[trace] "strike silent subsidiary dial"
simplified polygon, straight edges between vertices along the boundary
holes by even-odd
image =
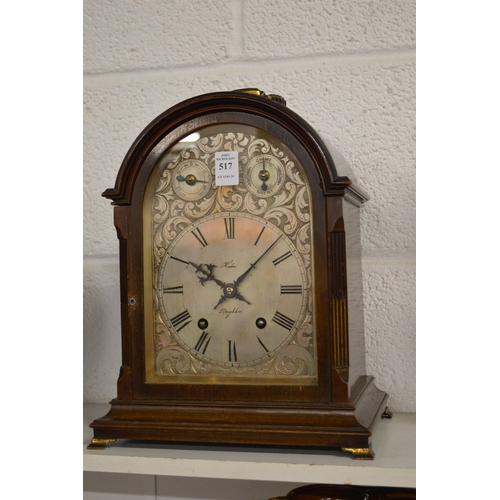
[[[281,189],[285,180],[285,173],[283,165],[280,160],[270,155],[259,155],[249,161],[245,171],[244,181],[247,188],[254,195],[262,198],[266,198],[275,194]]]

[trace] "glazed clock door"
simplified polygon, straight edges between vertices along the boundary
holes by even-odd
[[[318,386],[317,347],[314,324],[315,320],[313,214],[309,184],[300,161],[281,140],[261,128],[240,123],[234,118],[228,123],[204,126],[175,142],[160,153],[148,179],[143,205],[145,276],[145,348],[146,382],[150,384],[215,384],[220,386],[245,384],[269,386],[276,385]],[[234,180],[226,181],[229,172]],[[220,117],[212,116],[213,121],[220,121]]]

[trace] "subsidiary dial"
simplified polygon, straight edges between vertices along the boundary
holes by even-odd
[[[211,186],[211,176],[209,168],[201,160],[189,159],[180,163],[175,170],[173,175],[172,186],[176,194],[182,199],[190,201],[195,201],[204,197],[208,192]]]
[[[283,165],[278,159],[270,155],[260,155],[250,160],[245,170],[244,181],[247,188],[250,192],[259,197],[264,198],[274,195],[280,190],[284,183],[285,179],[285,174]]]

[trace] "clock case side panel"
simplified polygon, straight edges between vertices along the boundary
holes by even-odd
[[[344,197],[333,197],[328,199],[329,239],[329,257],[332,294],[332,305],[331,309],[335,343],[333,357],[334,365],[338,370],[341,377],[348,385],[349,393],[360,377],[366,376],[362,273],[360,231],[360,204],[349,201]]]
[[[376,387],[374,378],[366,374],[365,342],[364,329],[360,226],[360,212],[361,200],[336,196],[328,199],[329,243],[329,258],[331,286],[331,309],[333,329],[333,364],[335,368],[332,372],[332,388],[343,391],[334,396],[335,401],[346,400],[355,408],[355,415],[359,422],[368,429],[373,429],[387,407],[388,396]]]
[[[343,218],[345,230],[347,288],[347,298],[349,314],[349,382],[350,392],[359,378],[366,376],[365,337],[364,324],[363,290],[362,273],[362,262],[360,228],[360,207],[344,198],[343,203]]]
[[[360,223],[361,210],[363,206],[369,199],[368,194],[358,187],[354,182],[354,175],[347,161],[325,136],[321,135],[322,139],[335,163],[336,171],[347,177],[353,181],[342,197],[341,200],[329,198],[329,228],[331,236],[330,244],[335,253],[344,254],[341,258],[337,259],[337,269],[331,274],[340,276],[337,282],[333,284],[334,295],[340,303],[346,302],[348,314],[348,320],[343,324],[337,321],[337,327],[344,328],[348,341],[336,365],[341,370],[341,366],[349,366],[348,382],[349,388],[349,393],[356,392],[356,387],[363,386],[363,381],[367,379],[366,370],[363,293],[362,266],[362,257]],[[338,303],[336,307],[341,308]]]
[[[360,376],[350,391],[349,362],[342,360],[335,365],[335,345],[338,339],[329,337],[322,354],[322,369],[331,374],[330,380],[322,382],[322,399],[275,402],[270,400],[256,398],[220,401],[205,389],[195,389],[201,394],[197,401],[163,400],[145,397],[144,373],[140,373],[138,360],[145,345],[137,348],[136,333],[145,327],[142,295],[143,284],[140,272],[136,272],[142,249],[131,223],[135,216],[131,211],[136,184],[146,159],[154,162],[154,149],[161,140],[174,131],[179,135],[190,132],[186,124],[196,118],[203,127],[203,118],[208,112],[235,111],[263,117],[274,122],[296,137],[314,165],[319,182],[312,191],[313,201],[323,215],[323,227],[330,226],[326,250],[318,257],[325,262],[325,270],[337,266],[340,277],[345,271],[346,261],[335,265],[335,245],[345,246],[345,228],[336,223],[332,225],[332,206],[337,221],[343,218],[342,197],[358,197],[358,191],[347,177],[338,176],[332,158],[316,132],[300,117],[282,105],[263,98],[236,92],[224,92],[196,97],[175,106],[158,117],[141,133],[125,157],[114,187],[102,193],[115,204],[115,223],[119,232],[122,294],[122,352],[123,364],[118,382],[118,397],[111,402],[112,408],[108,414],[92,423],[95,439],[138,439],[198,442],[368,448],[371,429],[385,408],[386,396],[376,389],[371,378]],[[332,283],[326,287],[324,295],[331,297]],[[321,327],[331,331],[330,318]],[[346,294],[347,283],[342,280],[341,293]],[[341,259],[348,259],[345,252],[339,252]],[[329,299],[324,306],[333,305]],[[171,388],[163,388],[165,394]]]

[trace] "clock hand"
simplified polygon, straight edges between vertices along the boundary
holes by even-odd
[[[269,176],[269,172],[265,169],[265,161],[263,157],[262,164],[262,168],[260,172],[259,173],[259,179],[263,181],[261,187],[262,190],[267,190],[267,185],[265,181],[268,180]]]
[[[224,295],[221,295],[219,300],[217,304],[214,306],[214,310],[217,309],[218,306],[228,298]]]
[[[225,284],[222,288],[223,293],[214,308],[215,309],[223,302],[228,298],[235,298],[239,300],[243,301],[250,305],[252,304],[241,295],[238,291],[236,283],[231,284]]]
[[[198,278],[203,287],[206,281],[212,280],[221,287],[227,286],[226,284],[215,277],[212,271],[215,265],[209,264],[203,264],[199,265],[190,261],[189,260],[189,264],[193,266],[197,271],[205,275],[207,277],[201,277],[197,275]]]
[[[251,263],[250,266],[234,283],[235,285],[239,285],[252,269],[254,269],[258,262],[272,249],[281,238],[281,236],[279,236],[252,265]]]
[[[197,183],[208,183],[208,181],[204,181],[196,178],[193,174],[190,174],[185,177],[181,176],[183,175],[179,175],[175,178],[180,182],[184,182],[184,181],[189,185],[193,185]]]
[[[216,278],[215,277],[212,272],[215,265],[209,264],[204,264],[198,265],[193,262],[189,261],[189,264],[193,266],[199,272],[205,275],[206,277],[197,276],[202,286],[203,286],[206,281],[212,280],[223,289],[223,294],[214,308],[215,309],[223,302],[228,298],[235,298],[239,300],[243,301],[250,305],[251,303],[247,300],[239,293],[237,289],[236,284],[227,284]]]

